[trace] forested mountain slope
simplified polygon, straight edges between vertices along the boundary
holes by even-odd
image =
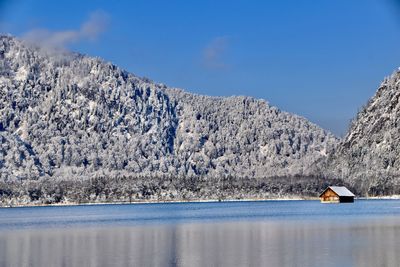
[[[38,48],[33,48],[11,37],[2,37],[0,43],[1,85],[0,106],[0,130],[19,139],[23,143],[32,148],[32,152],[39,160],[35,162],[44,172],[26,174],[31,177],[39,174],[64,177],[77,175],[87,177],[105,170],[142,174],[221,175],[254,176],[258,177],[267,176],[303,174],[309,173],[313,162],[320,159],[337,142],[334,137],[317,126],[298,116],[283,112],[263,101],[247,97],[218,98],[189,94],[177,89],[171,89],[137,77],[101,60],[76,54],[52,54]],[[7,169],[2,179],[24,179],[23,175],[14,173],[11,160],[7,159]]]
[[[32,148],[39,160],[37,164],[42,166],[44,171],[43,175],[57,176],[66,178],[77,175],[83,178],[91,175],[100,170],[126,170],[130,172],[138,173],[148,170],[160,169],[160,162],[172,152],[172,146],[177,120],[173,104],[165,94],[156,89],[155,85],[143,81],[111,64],[97,59],[75,54],[51,54],[44,50],[28,47],[14,38],[2,37],[0,43],[0,111],[0,130],[16,137]],[[7,159],[7,175],[3,175],[2,179],[24,179],[29,177],[14,172],[13,165],[18,165],[18,160],[25,158],[21,154],[14,163]],[[2,153],[14,153],[13,148]]]
[[[337,139],[322,129],[303,118],[280,110],[270,105],[265,101],[247,97],[211,97],[191,94],[178,89],[168,89],[164,90],[177,105],[177,114],[179,118],[179,124],[176,132],[175,147],[176,155],[181,162],[189,162],[188,170],[196,170],[198,174],[206,173],[212,167],[214,175],[230,174],[241,177],[245,176],[254,177],[287,176],[299,174],[306,175],[315,174],[315,162],[325,158],[327,154],[337,143]]]
[[[400,104],[399,100],[400,96],[400,72],[397,71],[382,82],[376,93],[360,111],[354,119],[348,133],[337,148],[331,155],[328,161],[331,172],[331,176],[335,176],[348,182],[362,194],[379,195],[400,194]]]
[[[281,111],[264,101],[246,97],[211,97],[192,94],[138,77],[100,59],[63,51],[54,51],[38,47],[9,36],[0,36],[0,181],[7,183],[48,180],[57,181],[81,181],[100,178],[107,180],[131,177],[144,177],[158,186],[160,177],[171,179],[189,179],[193,182],[210,179],[257,179],[269,177],[285,177],[304,176],[320,174],[317,162],[325,161],[328,152],[339,142],[334,136],[301,117]]]

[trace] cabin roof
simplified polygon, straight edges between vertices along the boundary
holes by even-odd
[[[352,192],[345,187],[343,186],[330,186],[324,190],[320,195],[320,197],[329,189],[330,189],[335,192],[338,196],[353,197],[355,196]]]

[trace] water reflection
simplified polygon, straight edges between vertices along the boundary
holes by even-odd
[[[80,228],[11,230],[0,232],[0,266],[172,266],[342,266],[397,266],[400,261],[400,243],[398,237],[400,233],[400,220],[395,218],[385,218],[385,221],[372,220],[340,223],[322,222],[235,222],[134,226],[130,227]]]

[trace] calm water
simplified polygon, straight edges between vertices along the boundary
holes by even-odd
[[[45,207],[0,209],[0,266],[213,266],[400,266],[400,200],[360,200],[352,204],[321,204],[316,201],[280,201],[212,203],[153,204],[80,206],[62,207]]]

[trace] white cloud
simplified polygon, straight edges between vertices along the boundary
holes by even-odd
[[[83,36],[91,40],[96,40],[99,35],[107,29],[109,22],[110,18],[109,15],[104,12],[100,11],[93,12],[90,16],[89,20],[85,22],[82,26],[80,31],[82,36]]]
[[[26,41],[34,43],[45,47],[52,48],[64,48],[69,45],[75,43],[82,41],[88,40],[93,41],[97,39],[101,33],[102,33],[106,30],[109,23],[110,18],[108,14],[102,11],[94,11],[89,17],[89,19],[82,24],[79,29],[72,30],[58,31],[50,31],[46,29],[34,29],[24,34],[23,37]]]
[[[228,67],[228,65],[225,61],[225,60],[224,56],[228,47],[229,43],[229,38],[226,36],[221,36],[213,39],[205,48],[203,52],[203,61],[205,66],[209,68],[219,69]]]

